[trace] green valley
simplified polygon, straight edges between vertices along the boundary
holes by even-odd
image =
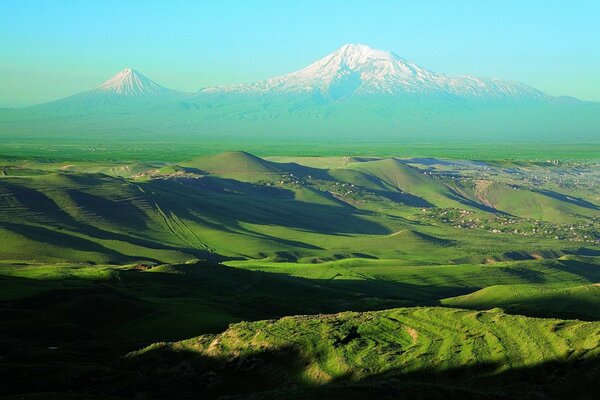
[[[417,398],[564,398],[575,392],[579,398],[594,398],[599,371],[600,307],[600,165],[597,160],[473,160],[454,158],[355,156],[295,156],[276,154],[260,157],[241,150],[177,160],[133,161],[16,158],[3,160],[0,169],[0,352],[1,395],[9,399],[86,398],[110,399],[213,398],[397,398],[401,395]]]

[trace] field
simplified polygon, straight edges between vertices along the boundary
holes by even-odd
[[[358,138],[347,143],[308,140],[304,139],[286,140],[280,138],[250,137],[246,138],[221,136],[216,138],[206,138],[201,141],[169,137],[167,141],[160,138],[127,140],[121,137],[108,135],[103,139],[93,139],[76,135],[59,139],[40,135],[29,138],[18,135],[4,133],[0,135],[0,160],[16,161],[25,159],[62,162],[67,161],[118,162],[147,161],[176,163],[186,159],[232,151],[243,150],[259,156],[284,156],[292,158],[313,156],[326,157],[361,156],[392,157],[434,157],[477,160],[497,160],[544,161],[548,159],[597,161],[600,145],[594,142],[585,143],[525,141],[517,144],[500,141],[485,143],[469,141],[461,142],[441,139],[430,143],[406,140],[401,143],[366,140]]]
[[[595,398],[598,389],[600,321],[600,168],[595,146],[521,148],[516,154],[508,147],[407,145],[401,150],[388,146],[361,147],[246,145],[245,150],[256,150],[261,157],[244,151],[221,152],[234,144],[170,147],[173,151],[158,151],[157,144],[140,145],[128,153],[126,144],[64,146],[31,142],[0,144],[0,280],[0,395],[11,399],[84,398],[112,399],[217,398],[399,398]]]

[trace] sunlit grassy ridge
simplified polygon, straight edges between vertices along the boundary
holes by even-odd
[[[333,398],[336,390],[349,391],[352,385],[370,387],[374,394],[397,390],[403,386],[418,385],[424,390],[438,391],[444,386],[454,399],[456,390],[469,397],[504,396],[517,398],[535,393],[535,385],[524,387],[511,382],[501,385],[502,378],[492,379],[514,371],[530,368],[544,368],[545,363],[594,360],[599,354],[600,325],[596,323],[531,318],[507,315],[498,310],[480,312],[434,308],[407,308],[367,313],[344,313],[333,315],[286,317],[280,320],[235,324],[219,335],[203,336],[176,343],[158,344],[128,355],[133,365],[146,365],[149,383],[154,377],[172,381],[182,370],[203,371],[203,374],[186,376],[189,381],[183,384],[184,391],[194,387],[201,391],[240,395],[251,391],[258,398],[315,396]],[[543,393],[547,396],[565,394],[550,373],[545,377],[540,377],[546,386]],[[450,383],[443,374],[462,370],[466,372],[454,372],[459,378]],[[161,364],[160,375],[151,373],[152,367]],[[416,398],[430,398],[426,391]],[[216,378],[207,384],[207,377],[212,375]],[[325,394],[314,386],[327,388]],[[361,391],[355,388],[353,399]],[[583,388],[573,388],[575,395]],[[481,385],[486,379],[493,384]],[[588,385],[593,379],[587,374]],[[427,380],[437,374],[437,380]],[[260,390],[268,392],[261,397]]]
[[[600,319],[600,284],[595,284],[559,288],[543,285],[518,285],[496,286],[487,287],[470,294],[442,300],[442,304],[457,307],[484,309],[499,307],[516,312],[526,312],[531,313],[564,315],[569,314],[574,317],[589,319]]]

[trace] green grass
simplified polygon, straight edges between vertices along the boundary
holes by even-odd
[[[288,163],[274,163],[240,151],[184,162],[188,169],[176,165],[152,166],[148,164],[98,165],[76,163],[72,165],[23,163],[21,167],[43,171],[45,175],[3,176],[0,183],[0,259],[40,262],[124,263],[144,260],[158,262],[180,262],[195,258],[247,258],[280,257],[299,260],[323,260],[357,256],[411,260],[415,263],[441,264],[510,259],[508,255],[573,251],[586,245],[556,240],[552,237],[504,237],[502,241],[488,231],[461,231],[453,227],[418,222],[422,207],[452,207],[484,213],[498,212],[479,202],[464,184],[435,177],[395,159],[372,161],[357,159],[343,167],[328,170]],[[511,190],[493,198],[500,210],[525,216],[572,223],[589,221],[597,212],[593,194],[576,204],[567,197],[551,197],[524,190]],[[545,203],[515,203],[519,198],[548,199]]]
[[[544,284],[530,285],[501,285],[487,287],[470,294],[442,300],[442,304],[455,307],[482,309],[487,309],[499,307],[514,313],[523,313],[543,315],[547,316],[552,314],[564,317],[591,319],[595,320],[600,319],[600,288],[599,283],[570,287],[562,287],[558,288]]]
[[[598,321],[600,272],[598,167],[592,162],[559,164],[519,161],[474,162],[361,157],[282,157],[288,150],[272,151],[268,160],[239,151],[199,158],[193,147],[179,153],[176,164],[166,154],[136,162],[100,162],[74,146],[59,159],[12,160],[0,168],[0,338],[0,374],[10,384],[0,387],[0,395],[59,398],[61,393],[102,398],[130,398],[133,392],[151,398],[227,395],[260,398],[383,398],[403,394],[422,399],[429,392],[433,398],[531,397],[547,386],[559,397],[571,393],[593,393],[586,371],[597,371],[598,323],[571,322],[568,318]],[[131,156],[155,154],[142,144]],[[315,154],[347,150],[315,147]],[[418,154],[417,147],[407,147],[401,155]],[[112,156],[122,157],[109,142]],[[54,147],[37,153],[44,158]]]
[[[112,162],[133,161],[151,161],[178,162],[202,156],[232,151],[242,150],[261,156],[285,156],[295,160],[300,156],[321,156],[428,157],[479,160],[499,160],[544,161],[548,159],[571,160],[597,160],[600,147],[595,143],[576,144],[564,142],[544,143],[534,142],[482,143],[466,142],[460,143],[453,141],[424,143],[403,141],[403,143],[354,139],[350,142],[342,143],[324,140],[316,141],[287,140],[280,138],[270,141],[263,138],[259,140],[222,137],[217,139],[206,138],[201,141],[179,140],[172,138],[165,140],[160,138],[128,140],[110,137],[104,140],[81,138],[46,138],[42,136],[29,138],[4,135],[0,148],[0,159],[11,160],[33,159],[51,161],[108,161]]]
[[[598,214],[598,210],[592,209],[561,201],[557,199],[544,194],[533,191],[521,190],[512,189],[503,185],[494,184],[486,190],[485,196],[488,202],[495,208],[506,213],[524,218],[529,218],[560,223],[568,223],[572,221],[574,216],[584,216],[591,217]]]
[[[255,398],[302,397],[334,398],[337,391],[348,391],[355,397],[360,386],[374,393],[398,390],[406,385],[422,386],[417,398],[429,398],[429,391],[445,390],[453,399],[462,388],[462,396],[479,398],[501,396],[520,398],[536,395],[537,385],[545,385],[545,395],[563,397],[568,386],[572,389],[571,395],[592,395],[591,387],[574,387],[573,371],[563,376],[563,382],[557,383],[551,373],[544,374],[544,365],[567,360],[592,365],[599,352],[600,324],[548,319],[537,319],[507,315],[498,310],[482,312],[433,308],[406,308],[370,313],[343,313],[325,316],[287,317],[278,320],[235,324],[219,335],[202,336],[177,343],[157,344],[128,355],[128,368],[145,365],[150,375],[144,382],[150,386],[156,377],[170,383],[179,379],[183,370],[216,370],[214,384],[206,384],[202,376],[186,375],[190,381],[177,389],[181,394],[194,387],[201,392],[234,395],[254,394]],[[532,385],[524,386],[519,382],[502,381],[515,370],[525,376],[534,375],[539,381]],[[153,365],[162,365],[160,373],[152,373]],[[593,382],[592,376],[587,375],[588,384]],[[538,367],[541,372],[526,372]],[[454,374],[458,379],[447,379]],[[354,385],[354,392],[348,389]]]
[[[178,340],[204,333],[219,334],[231,323],[297,315],[380,309],[416,305],[436,305],[484,308],[507,305],[461,301],[501,286],[509,293],[519,293],[520,288],[545,288],[521,297],[518,310],[507,306],[507,311],[533,315],[571,317],[575,308],[588,319],[597,319],[597,294],[587,291],[591,283],[600,281],[598,262],[593,258],[567,259],[561,260],[516,261],[482,265],[411,266],[396,260],[345,259],[317,264],[245,261],[228,262],[236,268],[200,263],[157,266],[145,271],[126,266],[38,265],[5,265],[0,268],[0,302],[3,312],[10,316],[0,329],[4,357],[0,362],[0,371],[13,382],[3,390],[7,393],[46,392],[75,391],[112,394],[128,392],[130,385],[160,399],[162,391],[148,382],[169,382],[181,372],[181,357],[199,358],[198,339],[166,347],[175,350],[173,355],[164,355],[164,344],[151,347],[162,355],[139,358],[147,373],[131,375],[129,368],[112,363],[109,372],[102,365],[130,351],[155,342]],[[381,314],[342,314],[331,318],[305,317],[236,325],[222,334],[224,345],[215,356],[216,364],[243,365],[249,361],[230,361],[229,351],[240,359],[254,353],[254,344],[265,351],[267,360],[283,346],[284,354],[274,359],[295,360],[292,364],[277,364],[275,376],[250,376],[247,381],[274,382],[273,391],[299,384],[300,399],[314,389],[328,399],[340,381],[364,385],[374,377],[384,387],[406,375],[412,383],[411,374],[435,374],[458,387],[452,371],[494,363],[493,371],[518,370],[553,361],[570,362],[595,355],[585,351],[588,340],[597,340],[597,334],[577,329],[577,335],[552,337],[552,330],[588,325],[560,320],[533,320],[505,315],[498,311],[483,313],[424,308],[386,311]],[[81,373],[105,376],[110,382],[125,382],[110,391],[73,379]],[[204,362],[184,367],[193,383],[197,371],[207,371]],[[59,357],[60,369],[45,369],[48,357]],[[206,389],[199,383],[201,389],[225,394],[236,385]],[[287,352],[288,342],[301,347],[298,357]],[[345,341],[356,325],[363,338]],[[419,333],[419,347],[412,346],[413,329]],[[248,372],[226,366],[236,378]],[[158,363],[162,381],[154,377],[154,362]],[[549,340],[556,341],[556,346],[540,350]],[[244,377],[238,387],[246,391]],[[185,393],[191,389],[173,384]],[[271,368],[257,370],[271,375]],[[46,350],[55,345],[59,350]]]
[[[440,206],[461,205],[456,202],[449,200],[451,192],[449,188],[441,182],[434,179],[413,167],[404,164],[397,160],[391,159],[382,159],[382,160],[362,162],[349,164],[348,168],[357,170],[364,173],[368,176],[379,179],[385,185],[403,191],[432,204]]]
[[[314,280],[318,280],[320,285],[365,291],[371,286],[373,296],[400,298],[423,304],[439,303],[461,307],[483,309],[516,305],[514,309],[523,314],[586,318],[597,318],[598,314],[596,310],[598,299],[593,296],[595,284],[600,282],[600,267],[596,258],[577,259],[521,261],[502,262],[482,265],[471,264],[457,265],[431,265],[423,266],[407,265],[397,260],[379,260],[347,259],[317,264],[283,263],[247,261],[231,261],[226,264],[235,267]],[[550,302],[543,295],[537,300],[535,295],[515,297],[523,287],[533,290],[546,290],[556,295],[555,301]],[[581,291],[582,296],[569,297],[570,290]],[[454,298],[454,293],[461,292],[461,296]],[[589,299],[582,294],[590,294]],[[495,292],[497,296],[489,298]]]
[[[242,151],[236,152],[229,152],[200,158],[181,163],[185,167],[191,167],[206,172],[227,178],[243,178],[255,180],[283,173],[285,169],[276,164]]]

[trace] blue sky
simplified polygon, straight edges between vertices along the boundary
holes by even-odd
[[[438,72],[498,77],[523,82],[554,95],[570,95],[584,99],[600,101],[600,1],[510,1],[433,1],[377,1],[294,1],[224,0],[216,1],[49,0],[45,1],[5,0],[0,3],[0,106],[21,106],[52,100],[94,87],[127,65],[135,68],[167,87],[191,91],[210,85],[258,80],[298,69],[348,43],[363,43],[375,48],[389,50],[424,67]]]

